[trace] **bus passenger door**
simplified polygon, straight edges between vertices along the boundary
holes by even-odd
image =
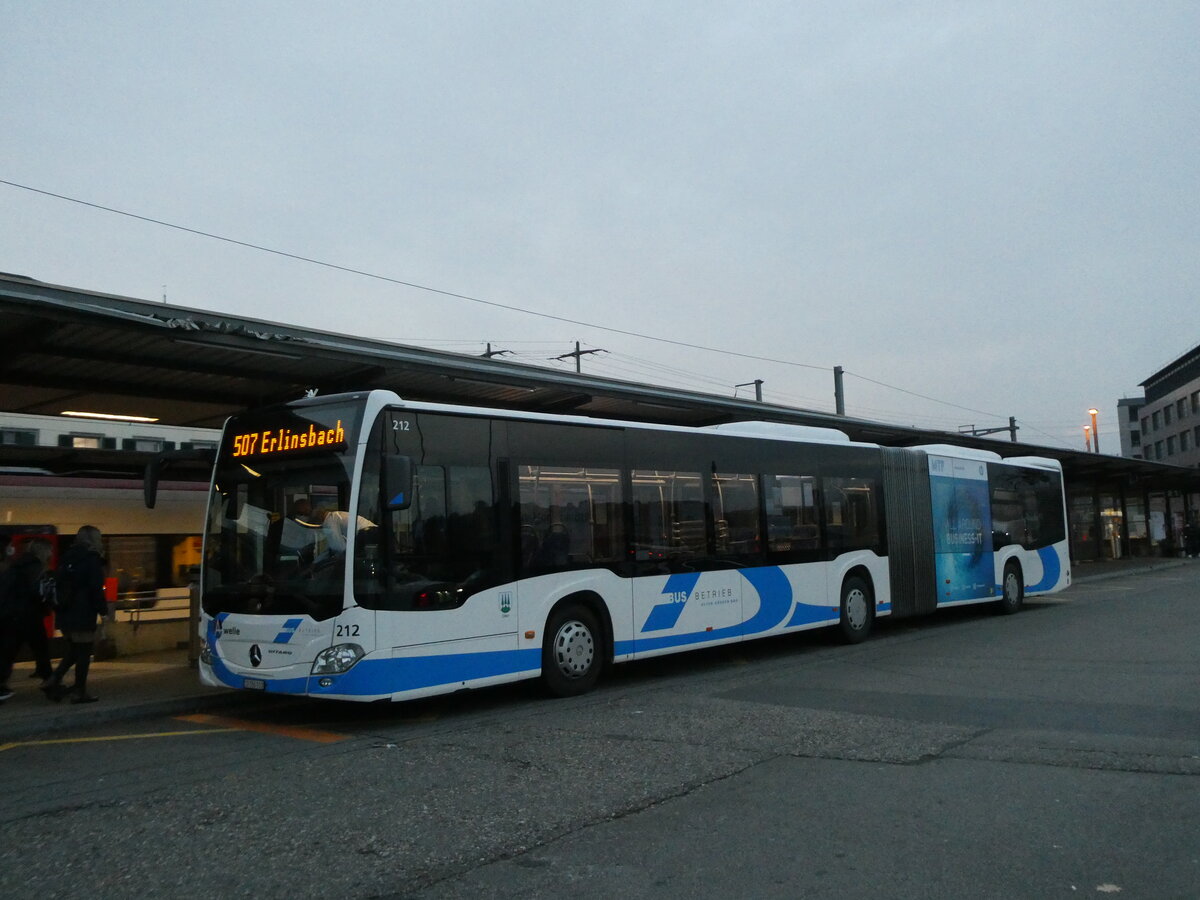
[[[412,497],[406,508],[391,511],[384,558],[388,566],[386,596],[374,602],[380,608],[405,614],[379,617],[381,640],[388,640],[401,656],[429,653],[470,654],[508,652],[516,649],[517,618],[514,607],[507,527],[500,503],[498,470],[489,457],[491,420],[397,410],[385,416],[384,451],[409,457],[413,465]]]

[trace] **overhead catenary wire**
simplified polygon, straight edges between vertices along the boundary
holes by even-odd
[[[932,402],[950,406],[961,410],[995,418],[1003,418],[1000,414],[976,409],[942,400],[892,385],[846,370],[844,374],[853,376],[869,383]]]
[[[222,235],[137,213],[0,178],[0,184],[16,189],[208,239],[348,274],[493,308],[624,336],[741,359],[825,372],[831,371],[831,367],[748,353],[657,336],[503,303],[373,272]],[[985,416],[1001,419],[999,415],[943,400],[893,385],[847,370],[845,374],[878,386],[935,403]],[[548,344],[553,342],[537,341],[532,343]]]
[[[0,178],[0,184],[140,221],[180,231],[208,239],[218,241],[341,272],[451,298],[509,311],[620,335],[659,342],[665,344],[753,360],[810,369],[825,370],[830,368],[804,363],[750,354],[661,337],[652,336],[633,331],[502,303],[372,272],[221,235],[147,216],[29,186]]]

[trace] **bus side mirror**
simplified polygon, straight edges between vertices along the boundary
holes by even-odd
[[[413,470],[411,458],[406,456],[387,455],[385,459],[384,484],[384,495],[386,499],[386,506],[388,510],[403,510],[409,508],[412,501],[413,483]]]
[[[153,457],[145,469],[143,483],[143,493],[145,506],[151,509],[155,507],[158,487],[164,470],[180,464],[193,471],[193,479],[198,463],[203,466],[202,472],[207,476],[215,462],[215,449],[195,449],[191,450],[166,450]]]
[[[143,484],[144,502],[145,506],[150,509],[155,508],[159,480],[163,461],[162,457],[155,457],[145,468]]]

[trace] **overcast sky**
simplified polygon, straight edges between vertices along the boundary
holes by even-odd
[[[848,414],[956,431],[959,425],[1000,426],[1016,415],[1027,442],[1081,448],[1088,407],[1100,407],[1103,450],[1116,453],[1115,403],[1161,366],[1200,342],[1200,3],[1192,2],[581,2],[44,2],[0,0],[0,179],[375,275],[566,319],[529,315],[264,253],[0,184],[0,271],[111,293],[214,310],[470,353],[501,347],[540,365],[574,345],[609,350],[583,359],[585,372],[730,395],[737,383],[763,379],[765,400],[832,412],[834,365],[845,367]]]

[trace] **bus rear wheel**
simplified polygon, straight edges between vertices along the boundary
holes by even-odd
[[[551,695],[562,697],[579,695],[591,690],[597,682],[602,668],[603,654],[602,632],[595,614],[584,605],[572,604],[555,612],[549,620],[543,646],[542,681]]]
[[[997,602],[997,610],[1002,614],[1008,615],[1016,613],[1022,607],[1024,594],[1023,578],[1020,566],[1016,562],[1010,561],[1004,568],[1001,599]]]
[[[845,580],[841,594],[839,626],[844,641],[854,644],[861,642],[869,635],[874,617],[874,602],[870,584],[860,576],[852,575]]]

